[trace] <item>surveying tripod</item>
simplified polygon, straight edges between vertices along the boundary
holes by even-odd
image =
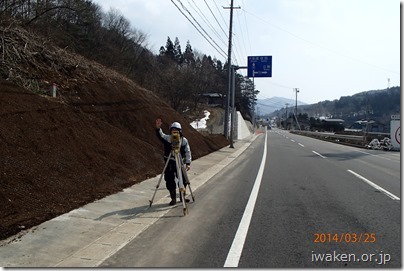
[[[161,181],[169,162],[170,162],[171,157],[174,157],[176,165],[176,169],[178,182],[179,193],[182,200],[183,209],[184,217],[188,212],[188,206],[185,198],[186,192],[186,188],[184,182],[188,187],[190,191],[193,202],[196,202],[190,185],[189,178],[187,174],[186,166],[183,161],[180,151],[181,143],[180,133],[174,130],[171,134],[171,141],[172,149],[168,157],[166,162],[162,173],[157,184],[152,199],[148,201],[150,202],[150,208],[152,204],[157,191],[160,185]],[[184,176],[185,180],[182,180]]]

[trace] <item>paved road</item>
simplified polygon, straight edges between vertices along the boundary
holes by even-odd
[[[0,267],[183,267],[220,268],[226,266],[274,268],[287,267],[401,267],[401,208],[400,153],[366,150],[325,142],[279,130],[272,130],[265,134],[255,136],[245,141],[237,141],[234,149],[225,148],[193,162],[191,181],[197,202],[190,203],[188,216],[183,217],[181,205],[169,207],[165,189],[161,188],[151,209],[147,205],[158,178],[153,178],[137,185],[44,223],[28,231],[23,236],[0,243]],[[229,262],[229,250],[239,252],[238,257]]]
[[[272,268],[287,267],[291,268],[304,267],[401,267],[401,229],[399,153],[370,151],[324,142],[278,130],[268,131],[266,163],[251,221],[239,261],[236,266],[241,267]],[[181,210],[174,209],[117,253],[102,263],[102,267],[186,267],[219,268],[224,266],[256,179],[265,146],[265,137],[261,136],[241,155],[230,165],[204,185],[197,193],[198,201],[191,206],[192,213],[186,217],[179,217]]]
[[[265,137],[262,135],[226,168],[212,178],[194,194],[197,199],[195,203],[190,204],[190,212],[188,216],[182,217],[180,208],[173,209],[162,219],[150,227],[124,248],[100,265],[102,267],[198,267],[209,268],[222,267],[233,240],[255,179],[262,156],[262,144]]]
[[[260,192],[239,266],[240,267],[373,267],[389,260],[383,267],[401,267],[401,217],[400,200],[394,200],[359,177],[360,176],[400,197],[400,153],[375,151],[370,151],[334,144],[275,130],[268,135],[268,157]],[[316,259],[322,254],[329,257],[322,261]]]

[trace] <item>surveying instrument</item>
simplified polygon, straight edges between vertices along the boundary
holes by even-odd
[[[190,186],[189,178],[187,174],[186,166],[183,161],[180,151],[182,141],[181,140],[180,133],[177,131],[171,131],[171,141],[172,149],[168,157],[166,162],[162,173],[157,184],[152,199],[148,201],[150,202],[150,207],[151,207],[155,196],[158,189],[160,185],[161,181],[169,162],[170,162],[171,156],[175,158],[177,176],[180,199],[182,199],[183,210],[184,216],[188,213],[188,205],[185,198],[186,194],[186,188],[185,183],[187,185],[190,191],[193,202],[195,202],[195,199],[192,190]]]

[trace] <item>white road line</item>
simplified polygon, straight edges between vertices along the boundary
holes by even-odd
[[[265,139],[263,157],[261,163],[254,185],[240,223],[231,247],[225,262],[224,267],[238,267],[239,262],[245,241],[248,231],[254,209],[255,204],[258,194],[262,178],[266,160],[267,148],[267,136],[266,134]]]
[[[383,193],[389,197],[394,200],[396,200],[400,201],[400,198],[391,193],[383,188],[374,183],[362,176],[351,170],[346,170],[349,172],[365,182],[379,191]]]
[[[367,152],[356,150],[354,151],[365,154],[379,158],[384,159],[390,161],[391,161],[398,162],[391,159],[378,155],[372,154]]]
[[[291,139],[292,142],[295,142],[295,140]]]
[[[305,147],[303,144],[299,143],[297,144],[301,146],[301,147]]]
[[[315,151],[312,151],[313,153],[323,158],[327,158],[326,157]]]

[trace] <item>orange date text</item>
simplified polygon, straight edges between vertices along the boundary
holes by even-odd
[[[375,233],[314,233],[314,237],[313,242],[316,243],[374,243],[378,240]]]

